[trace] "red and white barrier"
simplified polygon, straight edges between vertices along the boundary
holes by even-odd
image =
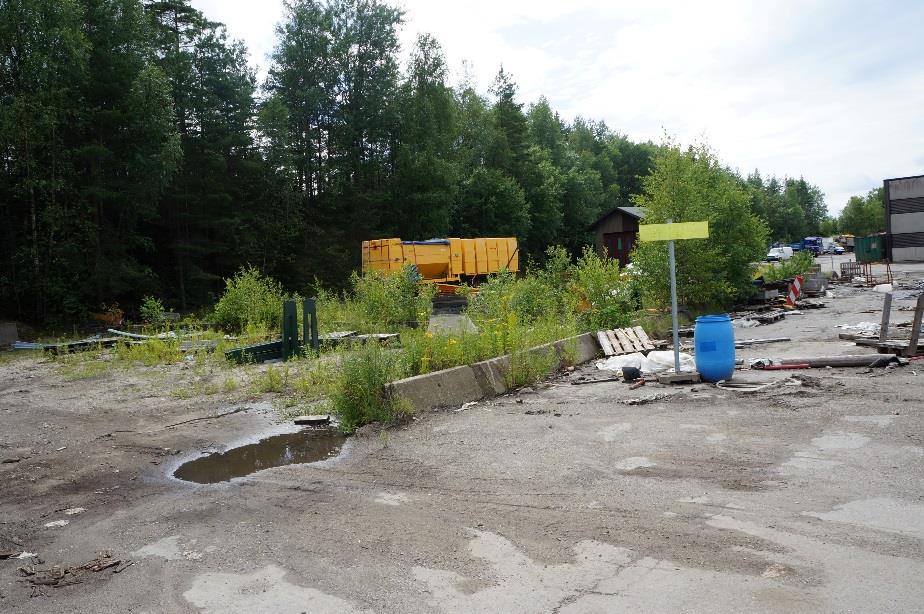
[[[804,277],[798,274],[790,285],[787,300],[787,304],[794,307],[797,300],[801,294],[802,286],[804,282]]]

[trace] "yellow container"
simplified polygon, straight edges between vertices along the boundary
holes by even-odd
[[[414,242],[397,239],[383,239],[364,241],[362,245],[362,269],[364,273],[371,270],[392,271],[400,269],[406,264],[414,265],[424,280],[436,282],[458,282],[463,278],[496,273],[505,268],[516,273],[519,269],[519,258],[516,238],[498,238],[460,239],[456,238]]]

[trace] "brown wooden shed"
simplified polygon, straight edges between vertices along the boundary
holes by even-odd
[[[630,254],[637,240],[639,221],[645,217],[645,209],[638,207],[616,207],[604,214],[589,227],[594,233],[594,242],[597,253],[602,256],[606,255],[619,260],[621,266],[626,266],[630,261]]]

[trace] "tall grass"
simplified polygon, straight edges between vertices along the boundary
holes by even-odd
[[[404,375],[401,371],[399,362],[392,353],[373,343],[365,346],[344,356],[336,386],[331,396],[332,408],[339,418],[341,429],[350,433],[360,426],[372,422],[392,423],[413,413],[407,401],[393,396],[388,389],[388,384]]]

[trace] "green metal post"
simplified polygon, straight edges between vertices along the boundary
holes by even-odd
[[[316,300],[313,298],[305,298],[303,304],[303,337],[302,342],[307,350],[309,343],[309,334],[310,336],[310,347],[315,353],[319,353],[319,336],[316,305]]]
[[[286,300],[283,304],[282,331],[282,356],[283,360],[288,360],[297,353],[298,349],[297,306],[295,301],[291,300]]]

